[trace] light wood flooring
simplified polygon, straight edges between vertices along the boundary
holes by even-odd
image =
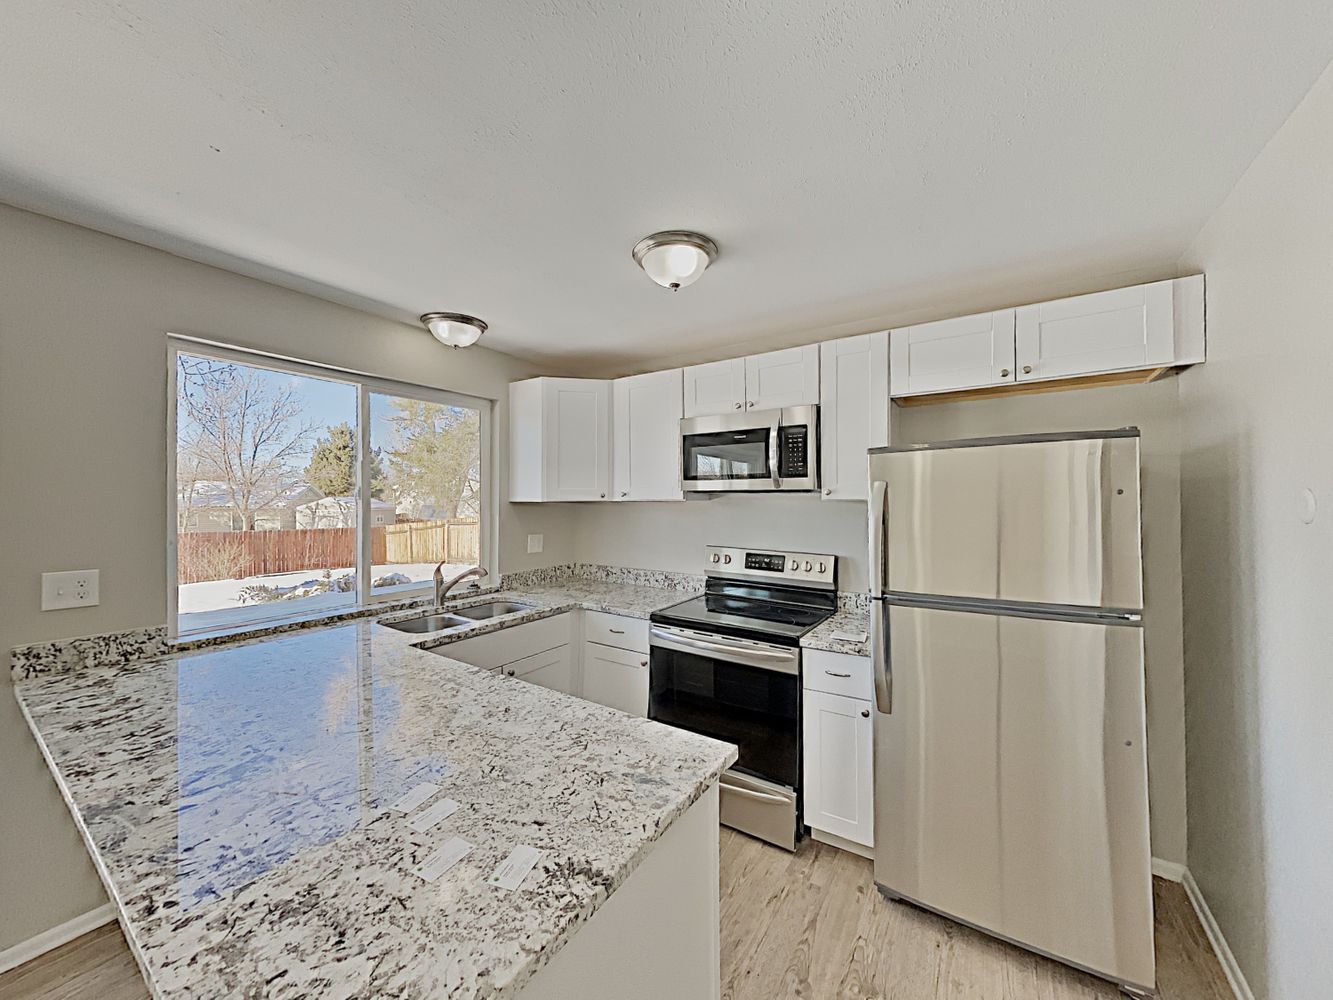
[[[792,855],[725,828],[721,832],[722,997],[726,1000],[843,1000],[1087,1000],[1120,997],[1113,986],[910,906],[885,902],[873,886],[871,862],[809,839]],[[0,977],[0,1000],[145,1000],[147,992],[116,924],[92,932]],[[1155,880],[1159,1000],[1235,1000],[1181,886]]]

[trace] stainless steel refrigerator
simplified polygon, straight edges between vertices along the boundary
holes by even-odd
[[[877,709],[875,721],[875,878],[884,895],[924,907],[1116,982],[1131,995],[1152,990],[1155,976],[1146,763],[1138,429],[972,440],[872,450],[869,454],[871,618]]]

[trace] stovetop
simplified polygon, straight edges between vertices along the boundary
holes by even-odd
[[[652,613],[650,621],[724,635],[731,635],[784,645],[796,646],[802,636],[833,615],[837,601],[826,607],[787,603],[728,593],[712,592]]]

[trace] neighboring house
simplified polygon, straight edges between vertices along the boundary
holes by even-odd
[[[327,528],[354,527],[356,522],[357,500],[352,496],[326,496],[299,505],[296,509],[295,526],[302,528]],[[378,499],[371,499],[371,526],[382,526],[396,524],[397,512],[394,503]]]
[[[245,529],[240,514],[233,509],[226,483],[222,481],[202,480],[181,485],[178,494],[178,517],[183,531],[237,531]],[[320,499],[323,495],[317,488],[304,483],[295,483],[278,490],[275,496],[254,513],[254,530],[284,530],[297,528],[297,509],[299,505]]]

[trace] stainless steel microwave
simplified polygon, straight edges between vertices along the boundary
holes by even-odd
[[[681,421],[682,451],[682,489],[686,491],[812,491],[818,489],[819,449],[818,405],[805,406],[685,419]]]

